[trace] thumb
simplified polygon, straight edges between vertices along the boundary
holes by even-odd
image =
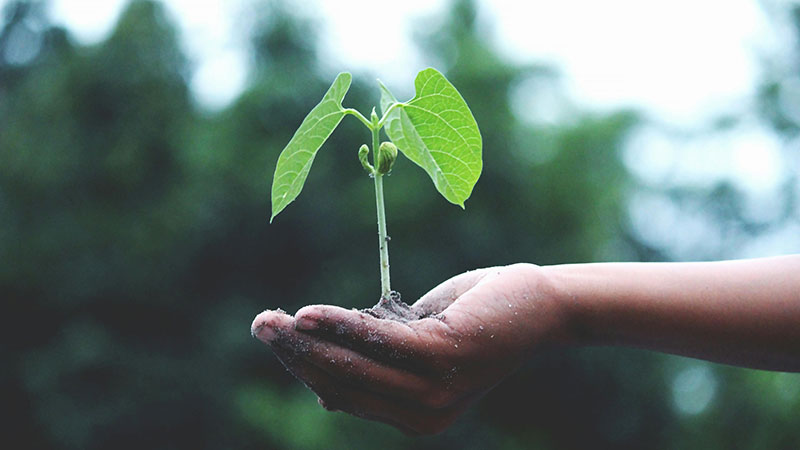
[[[423,296],[411,306],[412,310],[418,311],[422,317],[440,313],[447,308],[462,295],[474,287],[486,274],[488,269],[477,269],[460,274],[443,282],[431,290]]]

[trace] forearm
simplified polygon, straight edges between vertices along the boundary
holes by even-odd
[[[749,260],[699,263],[618,263],[551,266],[543,268],[553,285],[555,294],[567,309],[579,343],[587,345],[618,345],[638,347],[749,367],[777,370],[800,371],[800,255]]]

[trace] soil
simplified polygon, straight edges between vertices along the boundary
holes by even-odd
[[[392,320],[405,323],[411,321],[418,320],[421,318],[419,312],[415,311],[411,306],[402,301],[400,293],[396,291],[391,291],[389,298],[382,296],[376,305],[370,308],[363,309],[360,311],[381,319]]]
[[[396,291],[391,291],[389,298],[382,297],[375,306],[360,311],[380,319],[392,320],[405,323],[430,317],[442,319],[441,312],[448,304],[434,305],[429,303],[420,307],[416,305],[412,306],[402,301],[400,293]]]

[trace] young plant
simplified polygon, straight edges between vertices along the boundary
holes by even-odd
[[[342,107],[342,102],[352,80],[350,73],[340,73],[319,104],[312,109],[279,156],[272,185],[272,213],[270,222],[299,195],[317,152],[345,116],[352,115],[362,122],[371,133],[373,164],[368,161],[369,147],[365,144],[359,148],[358,157],[367,173],[373,178],[375,187],[378,225],[382,300],[391,299],[388,246],[383,190],[383,177],[391,170],[399,151],[427,172],[439,192],[449,201],[463,208],[482,170],[482,139],[476,122],[468,106],[456,88],[437,70],[429,68],[418,73],[415,80],[416,95],[409,101],[399,102],[380,81],[381,95],[380,106],[383,115],[379,118],[373,107],[369,120],[355,109]],[[380,142],[380,131],[383,127],[391,142]]]

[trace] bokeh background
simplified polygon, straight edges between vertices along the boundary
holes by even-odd
[[[0,297],[3,309],[0,331],[2,421],[4,448],[252,448],[301,449],[402,448],[525,449],[619,448],[800,449],[800,380],[799,375],[742,369],[631,349],[574,349],[537,355],[442,435],[412,440],[389,427],[326,411],[248,331],[253,316],[265,308],[293,310],[318,301],[359,308],[375,303],[379,291],[373,187],[359,165],[355,151],[369,137],[357,120],[345,119],[318,156],[302,195],[270,226],[268,192],[277,155],[339,70],[354,70],[355,80],[344,104],[366,112],[379,101],[375,77],[385,79],[402,100],[413,95],[413,73],[429,64],[438,67],[458,87],[474,112],[484,138],[484,172],[465,211],[444,202],[421,170],[401,157],[386,185],[393,286],[411,301],[446,278],[472,268],[517,262],[666,261],[751,257],[800,252],[800,5],[794,1],[712,2],[690,14],[662,5],[654,12],[634,2],[572,2],[551,18],[542,6],[529,22],[507,2],[453,0],[393,22],[391,7],[378,8],[379,23],[359,23],[351,2],[241,2],[235,15],[206,14],[228,22],[228,40],[212,64],[203,61],[214,37],[186,25],[185,10],[203,10],[203,3],[137,1],[121,4],[108,29],[86,38],[82,20],[104,11],[106,2],[3,2],[0,24]],[[531,42],[565,43],[532,54],[502,38],[529,32]],[[759,27],[744,42],[720,40],[717,32],[741,25]],[[653,40],[642,14],[668,20]],[[376,59],[338,34],[350,26]]]

